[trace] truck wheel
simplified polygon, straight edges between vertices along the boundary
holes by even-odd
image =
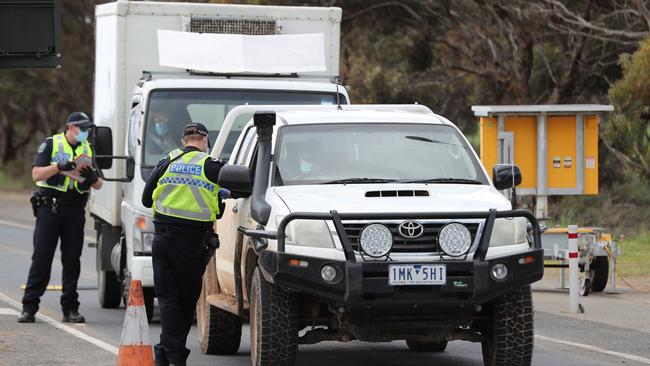
[[[498,298],[488,305],[487,310],[488,321],[481,328],[483,339],[481,343],[484,363],[485,366],[527,366],[531,365],[534,341],[533,326],[533,309],[530,286],[526,286]]]
[[[207,303],[206,287],[204,278],[204,285],[199,299],[197,305],[197,325],[199,332],[198,340],[202,352],[207,354],[216,355],[229,355],[236,354],[240,347],[242,327],[242,319],[235,315],[225,311]]]
[[[298,303],[296,298],[289,292],[266,281],[261,274],[259,268],[256,268],[253,275],[251,290],[250,312],[251,356],[253,366],[294,366],[298,348]]]
[[[444,352],[447,346],[448,342],[446,341],[431,342],[413,341],[407,340],[406,343],[408,347],[411,351],[418,352]]]
[[[118,308],[121,300],[121,287],[115,271],[109,271],[97,270],[97,277],[98,297],[99,303],[102,308]]]
[[[151,321],[153,317],[154,309],[154,302],[155,292],[153,287],[143,287],[143,295],[146,313],[148,322],[152,322]]]
[[[609,269],[609,261],[608,257],[602,256],[595,256],[590,266],[593,272],[591,288],[593,292],[602,292],[606,287],[608,281]]]

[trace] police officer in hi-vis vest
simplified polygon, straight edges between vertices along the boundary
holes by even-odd
[[[85,208],[90,188],[99,189],[102,184],[91,164],[92,151],[87,139],[92,124],[88,116],[80,111],[68,115],[65,132],[47,138],[39,147],[33,163],[32,178],[40,189],[34,193],[31,199],[36,221],[33,239],[34,243],[32,261],[22,302],[24,308],[17,321],[23,323],[34,323],[34,314],[38,311],[40,299],[48,286],[53,258],[59,239],[62,265],[62,294],[60,302],[62,309],[64,322],[81,323],[86,321],[78,311],[79,306],[77,288],[77,283],[80,273],[80,259],[84,240]]]
[[[160,342],[154,346],[155,365],[185,365],[190,351],[186,347],[186,339],[192,325],[197,301],[200,295],[205,267],[218,245],[218,239],[213,230],[213,225],[220,211],[220,198],[230,197],[229,191],[217,185],[219,173],[224,164],[220,161],[212,159],[207,153],[209,146],[207,127],[200,123],[191,123],[184,128],[182,140],[183,149],[175,149],[159,162],[152,172],[144,189],[142,199],[144,206],[153,207],[155,232],[152,248],[152,255],[155,293],[158,299],[161,319],[161,331]]]

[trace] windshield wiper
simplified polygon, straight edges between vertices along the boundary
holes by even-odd
[[[348,178],[342,179],[328,181],[321,184],[352,184],[373,183],[386,183],[395,182],[398,180],[394,179],[374,178]]]
[[[407,139],[418,141],[440,144],[450,145],[464,148],[463,146],[458,144],[442,141],[429,138],[421,136],[413,136],[409,135],[407,136],[403,136]]]
[[[460,184],[472,184],[481,185],[484,183],[478,180],[459,178],[432,178],[430,179],[408,180],[401,180],[400,183],[439,183]]]

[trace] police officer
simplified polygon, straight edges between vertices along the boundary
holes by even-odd
[[[183,148],[174,150],[161,160],[151,174],[143,192],[142,201],[145,207],[153,207],[155,232],[152,249],[155,292],[159,303],[161,318],[161,331],[160,342],[154,346],[156,365],[184,365],[190,352],[185,346],[187,336],[192,326],[196,304],[201,291],[203,275],[207,262],[218,245],[218,240],[213,231],[213,225],[219,212],[219,196],[227,197],[231,193],[217,186],[217,181],[220,170],[224,164],[219,161],[211,159],[207,153],[209,145],[207,128],[202,123],[191,123],[184,128],[182,140]]]
[[[38,311],[40,299],[47,287],[50,278],[52,261],[60,237],[61,242],[62,278],[62,294],[60,302],[62,309],[64,322],[81,323],[86,321],[78,311],[79,306],[77,288],[77,283],[80,273],[80,260],[83,244],[85,217],[85,206],[90,188],[99,189],[102,185],[102,181],[90,165],[92,151],[87,139],[92,124],[88,116],[80,111],[68,115],[65,132],[47,138],[39,147],[33,163],[32,177],[39,189],[32,197],[32,203],[36,220],[32,261],[22,302],[23,310],[17,321],[21,323],[34,323],[34,314]]]

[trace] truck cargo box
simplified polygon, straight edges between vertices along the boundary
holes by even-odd
[[[157,31],[164,30],[210,33],[257,35],[322,33],[324,37],[326,71],[298,73],[298,77],[306,76],[328,80],[339,75],[339,45],[341,8],[292,7],[150,2],[138,1],[118,1],[96,6],[96,48],[94,114],[94,122],[99,126],[111,127],[113,134],[113,149],[115,155],[126,154],[125,139],[127,122],[131,106],[131,95],[135,84],[141,77],[143,71],[182,71],[182,70],[159,66]],[[113,226],[120,226],[120,207],[122,195],[122,183],[112,182],[105,185],[102,190],[94,191],[90,199],[90,212]],[[115,160],[111,169],[103,172],[108,177],[124,176],[124,160]]]

